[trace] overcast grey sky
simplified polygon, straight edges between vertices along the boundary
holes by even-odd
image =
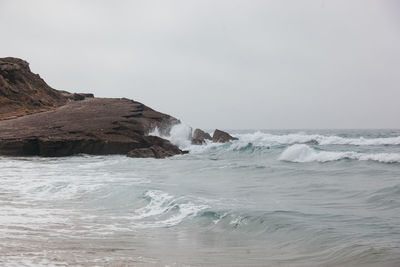
[[[32,71],[40,74],[53,88],[71,91],[92,92],[99,96],[132,98],[158,110],[172,115],[194,127],[236,129],[306,128],[400,128],[400,0],[314,0],[236,1],[232,0],[132,1],[38,1],[0,0],[0,57],[10,56],[22,58],[30,62]]]

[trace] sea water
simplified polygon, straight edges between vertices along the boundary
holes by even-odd
[[[313,130],[279,131],[229,131],[240,140],[222,144],[208,143],[202,146],[192,146],[187,138],[189,132],[187,126],[179,125],[171,131],[170,140],[184,149],[190,150],[190,154],[164,159],[136,159],[123,156],[96,156],[80,155],[66,158],[0,157],[0,266],[252,266],[400,266],[400,130],[335,130],[323,131]]]

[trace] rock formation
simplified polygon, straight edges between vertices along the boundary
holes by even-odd
[[[22,59],[7,57],[9,58],[0,58],[0,155],[23,156],[68,156],[82,153],[99,155],[116,154],[123,154],[133,157],[145,157],[162,158],[187,153],[163,138],[148,135],[153,129],[157,128],[161,136],[166,136],[173,125],[180,123],[177,119],[165,114],[156,111],[138,102],[123,98],[94,98],[94,94],[86,93],[72,93],[56,90],[47,85],[40,76],[31,72],[28,63]],[[225,132],[216,129],[212,138],[208,133],[197,128],[189,138],[193,144],[204,144],[206,139],[222,143],[238,139]]]
[[[130,151],[127,155],[128,157],[143,158],[164,158],[172,156],[179,154],[185,154],[189,152],[185,151],[181,151],[175,146],[168,142],[164,142],[164,139],[159,138],[154,136],[148,138],[153,138],[152,142],[156,143],[156,144],[150,147],[142,148],[137,148]]]
[[[0,58],[0,120],[52,109],[66,104],[68,100],[62,93],[48,86],[40,76],[31,72],[29,67],[29,63],[21,59],[8,57],[9,58]]]
[[[227,133],[223,131],[216,129],[214,132],[213,136],[212,138],[213,142],[224,143],[235,140],[238,140],[238,138],[233,137]]]
[[[66,156],[83,153],[88,154],[126,154],[132,150],[142,148],[158,147],[170,152],[171,155],[184,153],[168,141],[158,137],[145,135],[155,127],[168,131],[170,126],[180,121],[168,115],[157,112],[138,102],[126,99],[93,98],[83,101],[71,102],[54,110],[24,116],[16,119],[0,121],[0,154],[17,156],[21,155],[56,156]]]
[[[196,145],[200,145],[205,143],[205,140],[212,140],[212,138],[209,134],[205,132],[200,129],[196,128],[193,134],[193,136],[191,142],[191,143]]]
[[[90,94],[71,94],[67,92],[54,90],[45,83],[38,75],[31,73],[27,62],[17,58],[2,58],[0,62],[0,155],[25,156],[66,156],[83,153],[100,155],[111,154],[128,154],[133,157],[153,157],[160,158],[185,153],[167,140],[153,136],[146,136],[156,126],[165,136],[169,131],[172,125],[179,123],[177,119],[165,114],[156,111],[138,102],[129,99],[95,98]],[[11,116],[20,116],[15,119]]]

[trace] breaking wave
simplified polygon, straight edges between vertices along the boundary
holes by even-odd
[[[122,156],[78,156],[63,158],[0,157],[0,235],[7,246],[6,253],[0,256],[1,265],[21,266],[27,263],[39,266],[41,260],[48,260],[44,265],[77,265],[77,259],[85,259],[84,265],[101,265],[100,258],[108,265],[124,265],[136,262],[145,264],[200,265],[206,257],[210,265],[233,265],[360,266],[367,264],[382,266],[398,266],[400,261],[398,244],[400,229],[399,213],[400,209],[400,183],[398,178],[400,169],[400,145],[396,147],[400,134],[399,130],[377,131],[316,131],[311,134],[291,132],[229,132],[240,139],[223,144],[210,142],[198,146],[190,144],[190,126],[176,125],[167,139],[192,153],[167,160],[133,159]],[[94,244],[93,240],[105,241]],[[159,135],[156,130],[152,134]]]
[[[157,128],[152,131],[149,135],[159,136],[168,140],[182,149],[195,153],[204,152],[210,149],[215,149],[216,147],[225,148],[228,150],[242,150],[246,148],[251,148],[250,150],[257,148],[267,148],[284,145],[303,144],[310,144],[323,146],[328,145],[341,145],[364,146],[387,146],[400,145],[400,136],[392,137],[367,138],[362,136],[355,138],[349,138],[333,135],[309,134],[302,133],[280,134],[282,135],[266,133],[259,131],[253,133],[243,134],[230,134],[240,139],[236,141],[231,141],[228,145],[216,143],[206,140],[205,145],[200,146],[191,144],[192,128],[183,123],[172,126],[169,136],[164,136],[160,134]]]
[[[162,135],[161,135],[159,130],[160,129],[156,128],[151,132],[150,131],[149,135],[154,136],[156,136],[164,138],[168,140],[173,144],[183,149],[190,147],[191,143],[192,129],[191,127],[183,123],[173,125],[168,136]]]
[[[283,151],[278,160],[294,162],[324,162],[335,161],[345,159],[364,161],[370,160],[385,163],[400,163],[400,154],[396,153],[377,153],[375,154],[361,153],[350,151],[338,152],[340,151],[318,151],[305,144],[296,144],[289,147]]]
[[[188,199],[184,197],[177,197],[160,190],[149,190],[144,193],[143,199],[147,203],[142,207],[135,210],[130,218],[133,222],[134,227],[139,228],[145,228],[172,227],[182,223],[187,220],[196,220],[192,223],[198,223],[202,225],[212,226],[217,226],[227,230],[239,229],[254,233],[273,232],[277,231],[283,228],[291,229],[296,226],[290,222],[288,217],[307,216],[298,212],[275,210],[258,213],[244,213],[226,209],[221,210],[211,208],[215,205],[211,203],[202,203],[206,200],[194,199]],[[280,219],[284,216],[287,222],[283,227]]]
[[[247,134],[243,134],[236,136],[242,141],[251,142],[255,144],[282,144],[311,143],[319,145],[344,145],[367,146],[392,145],[400,145],[400,136],[395,137],[373,138],[357,137],[359,138],[346,138],[338,136],[328,136],[317,134],[312,134],[296,133],[292,134],[276,135],[265,133],[258,131],[258,132]]]
[[[144,195],[144,199],[148,202],[145,206],[135,210],[132,218],[135,222],[136,226],[141,227],[170,227],[179,224],[188,218],[196,216],[202,210],[209,208],[209,206],[205,204],[196,204],[191,201],[188,201],[183,198],[178,198],[159,190],[149,190]]]

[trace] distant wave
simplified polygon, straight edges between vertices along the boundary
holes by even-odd
[[[230,145],[226,146],[230,150],[239,150],[249,145],[253,147],[251,149],[259,147],[269,147],[279,145],[306,144],[323,145],[343,145],[366,146],[396,145],[400,145],[400,136],[394,137],[368,138],[363,137],[353,138],[347,138],[333,135],[329,136],[317,134],[311,134],[299,133],[276,135],[257,131],[257,132],[245,134],[231,134],[239,139],[238,141],[229,142]],[[159,136],[167,139],[182,149],[189,150],[194,153],[203,152],[211,148],[221,146],[221,144],[217,143],[207,142],[205,146],[192,145],[190,140],[192,128],[184,123],[173,126],[169,136],[161,136],[157,128],[152,131],[149,135]]]
[[[346,138],[338,136],[327,136],[316,134],[305,134],[301,133],[281,135],[276,135],[265,133],[259,131],[254,133],[237,135],[241,141],[251,142],[257,145],[260,144],[291,144],[302,143],[300,144],[313,143],[319,145],[347,145],[364,146],[387,145],[400,145],[400,136],[395,137],[375,138],[367,138],[363,137],[355,138]]]
[[[386,163],[400,163],[400,154],[396,153],[377,153],[375,154],[361,153],[350,151],[341,152],[337,151],[318,151],[305,144],[296,144],[289,147],[283,151],[278,160],[294,162],[324,162],[335,161],[343,159],[349,159],[353,160],[366,161],[368,160]]]

